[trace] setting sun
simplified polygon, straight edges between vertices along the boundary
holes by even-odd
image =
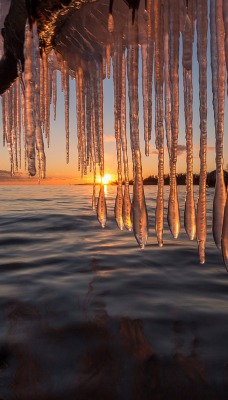
[[[99,175],[97,178],[97,182],[100,183],[101,183],[101,180],[103,184],[106,185],[110,183],[112,180],[113,182],[113,176],[110,174],[105,174],[103,178],[102,179]]]

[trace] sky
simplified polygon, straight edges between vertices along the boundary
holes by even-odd
[[[47,178],[45,183],[84,183],[92,181],[92,174],[89,173],[82,181],[80,172],[77,169],[77,136],[76,127],[75,84],[75,80],[70,80],[70,160],[69,164],[66,163],[65,142],[64,96],[60,89],[60,73],[58,73],[58,79],[59,83],[58,88],[57,119],[53,121],[53,109],[51,105],[50,149],[45,140],[45,148],[47,164]],[[114,134],[114,123],[113,112],[114,108],[113,99],[113,81],[111,76],[110,80],[106,79],[104,82],[104,136],[105,158],[105,173],[111,174],[115,180],[117,172],[116,149]],[[200,135],[199,122],[198,64],[196,58],[196,47],[194,44],[193,69],[193,131],[194,153],[194,172],[199,174],[199,153]],[[152,134],[152,138],[150,146],[150,156],[146,157],[143,153],[144,148],[142,100],[140,79],[141,81],[141,65],[139,68],[139,98],[140,102],[139,117],[140,139],[143,169],[143,178],[157,174],[157,153],[155,147],[154,128]],[[208,45],[208,150],[207,167],[208,171],[215,169],[215,139],[213,115],[212,103],[211,82],[209,47]],[[186,172],[185,131],[183,100],[182,68],[181,61],[181,51],[180,53],[180,66],[179,71],[180,93],[179,141],[177,169],[177,173]],[[7,148],[3,148],[1,139],[0,150],[0,182],[4,183],[8,182],[6,171],[10,171],[10,166]],[[224,148],[224,166],[228,165],[228,102],[226,96],[225,123]],[[20,181],[26,183],[37,183],[37,177],[28,179],[22,167],[20,177]],[[165,149],[165,173],[169,173],[169,164],[167,154],[167,149]],[[132,170],[131,159],[131,155],[129,150],[129,161],[130,171]],[[15,178],[8,183],[15,183],[19,179]],[[2,137],[2,124],[0,124],[0,134]],[[128,126],[128,144],[129,142],[129,124]]]

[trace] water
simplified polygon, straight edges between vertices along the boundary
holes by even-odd
[[[1,258],[0,279],[0,400],[7,400],[70,400],[111,399],[115,400],[180,399],[227,399],[228,387],[228,276],[219,253],[212,241],[211,226],[211,217],[213,189],[208,189],[208,233],[205,265],[199,265],[196,242],[190,242],[182,228],[178,240],[172,239],[165,219],[164,248],[157,247],[154,229],[154,216],[156,201],[156,186],[146,186],[145,193],[148,207],[150,233],[147,247],[143,251],[138,248],[132,232],[117,230],[113,211],[116,187],[108,187],[107,201],[108,207],[107,228],[101,228],[91,207],[92,186],[69,186],[63,187],[37,186],[2,186],[0,197],[0,253]],[[183,226],[184,187],[177,187],[180,194],[181,222]],[[168,187],[165,187],[165,213],[167,214]]]

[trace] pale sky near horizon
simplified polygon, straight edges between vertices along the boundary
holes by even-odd
[[[47,178],[61,178],[62,180],[72,178],[75,183],[81,182],[81,176],[77,169],[77,143],[75,101],[75,81],[70,79],[70,163],[66,165],[65,144],[64,98],[59,83],[57,110],[57,120],[53,122],[53,117],[52,104],[51,108],[50,149],[47,148],[47,144],[44,138],[47,163]],[[105,157],[105,173],[110,173],[115,180],[117,167],[114,132],[113,103],[113,82],[112,78],[104,81],[104,135]],[[199,123],[198,64],[196,60],[196,54],[194,54],[193,69],[193,123],[194,157],[194,172],[199,173],[199,141],[200,136]],[[208,60],[208,154],[207,163],[209,172],[215,168],[215,142],[211,87],[210,63]],[[182,84],[182,67],[180,62],[179,78],[180,82],[180,109],[179,132],[179,141],[180,149],[178,157],[177,172],[186,172],[185,136],[184,113],[183,105]],[[157,157],[154,142],[154,128],[150,148],[151,155],[148,157],[142,156],[143,170],[143,178],[157,173]],[[226,97],[225,123],[224,146],[224,168],[228,162],[228,102]],[[10,166],[7,147],[3,148],[1,139],[0,148],[0,170],[10,170]],[[142,104],[142,96],[140,95],[140,112],[139,110],[140,125],[141,150],[143,155],[144,150],[143,129]],[[168,158],[166,151],[165,162],[165,172],[168,173]],[[139,73],[139,94],[141,91],[141,67]],[[88,176],[84,178],[84,182],[92,180],[92,174],[88,174]],[[131,155],[129,150],[130,172],[131,176]],[[2,124],[0,124],[0,132],[2,136]],[[129,125],[128,127],[128,145],[129,143]],[[58,72],[58,81],[60,81],[60,75]],[[24,173],[24,168],[20,171]]]

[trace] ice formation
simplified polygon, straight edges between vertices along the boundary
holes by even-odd
[[[158,152],[158,176],[157,203],[155,213],[155,229],[159,246],[163,246],[164,194],[164,146],[168,149],[170,172],[170,187],[167,218],[171,234],[177,239],[180,229],[180,220],[176,174],[176,166],[178,153],[179,117],[179,63],[182,62],[186,145],[186,196],[184,216],[184,227],[190,240],[197,239],[200,262],[205,263],[205,248],[207,228],[206,219],[207,133],[207,50],[208,26],[210,30],[210,52],[214,117],[216,152],[216,182],[213,209],[213,234],[215,243],[222,252],[226,267],[228,267],[228,203],[223,170],[224,105],[227,81],[228,59],[228,0],[165,0],[148,0],[130,9],[122,0],[108,1],[99,0],[91,5],[86,4],[79,10],[79,1],[75,6],[76,26],[71,27],[69,37],[66,35],[66,46],[63,52],[49,44],[47,32],[37,31],[37,23],[26,22],[24,52],[25,61],[24,66],[18,59],[18,78],[2,96],[3,140],[8,146],[12,174],[21,167],[22,127],[24,134],[25,165],[30,175],[35,175],[37,169],[40,180],[45,177],[44,135],[49,146],[50,141],[50,103],[53,103],[54,115],[56,119],[57,85],[57,70],[61,71],[61,82],[65,103],[66,160],[69,163],[69,77],[75,79],[78,150],[78,168],[83,176],[92,171],[94,176],[92,203],[101,226],[105,227],[107,216],[106,198],[102,179],[104,175],[103,110],[103,80],[113,76],[114,94],[114,128],[116,144],[118,182],[114,213],[118,228],[132,230],[140,247],[144,249],[148,236],[148,217],[143,185],[142,162],[141,151],[144,146],[145,155],[149,156],[149,147],[153,138]],[[199,197],[196,205],[193,190],[193,84],[192,61],[194,40],[196,40],[199,71],[200,163]],[[144,128],[144,145],[140,143],[139,120],[139,81],[142,89]],[[133,196],[131,201],[129,189],[129,175],[128,148],[131,148],[133,171]],[[67,40],[76,44],[77,51],[69,58],[67,54]],[[101,177],[100,191],[96,201],[96,176],[97,170]],[[126,117],[127,87],[129,104],[129,137]],[[139,80],[139,65],[141,61],[143,76]],[[156,136],[151,138],[153,130]]]

